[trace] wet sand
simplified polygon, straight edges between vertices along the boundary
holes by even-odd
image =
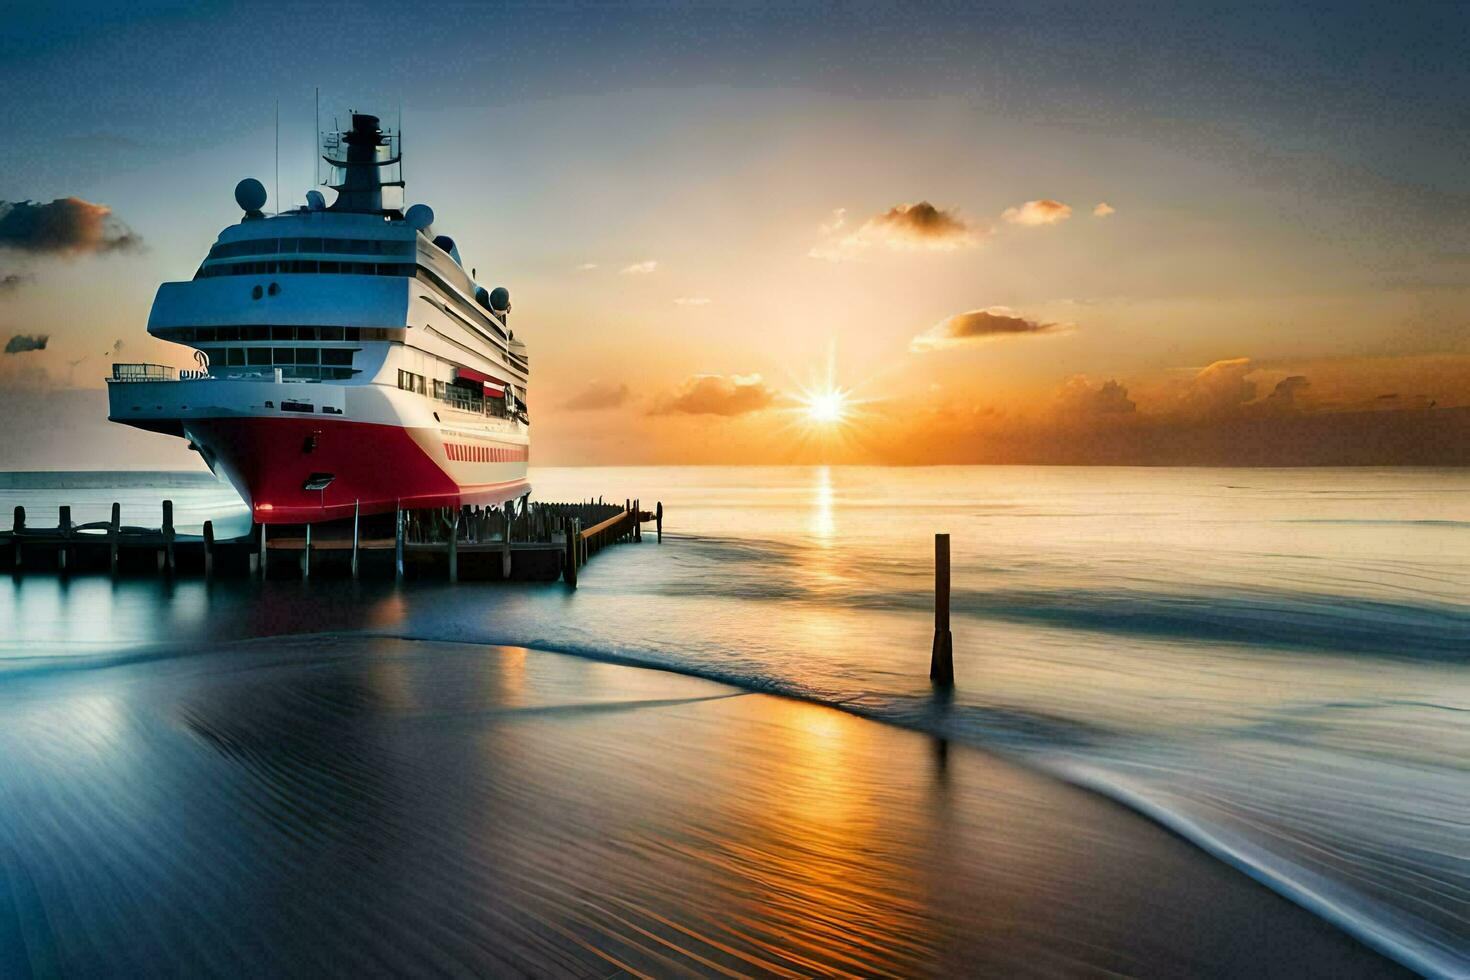
[[[1058,973],[1384,975],[1397,968],[1318,919],[1122,807],[983,753],[815,706],[676,675],[506,647],[345,637],[259,640],[90,667],[11,672],[0,689],[0,975],[419,972],[566,975],[1054,974]]]

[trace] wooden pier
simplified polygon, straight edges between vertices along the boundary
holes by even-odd
[[[522,499],[499,508],[401,509],[394,513],[303,525],[255,525],[241,537],[217,538],[209,520],[197,536],[176,531],[171,500],[163,500],[159,528],[121,525],[119,504],[113,502],[109,521],[75,524],[69,506],[60,505],[56,527],[32,527],[23,507],[16,507],[10,531],[0,531],[0,565],[15,575],[33,572],[139,575],[295,578],[328,577],[548,582],[560,579],[575,589],[579,569],[604,548],[620,542],[642,542],[642,524],[655,522],[657,539],[662,540],[663,504],[649,512],[635,499],[619,505],[598,500],[575,503],[539,503]]]

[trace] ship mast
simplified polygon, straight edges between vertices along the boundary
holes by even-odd
[[[384,134],[380,128],[378,117],[354,112],[351,117],[351,129],[339,137],[339,144],[346,147],[345,160],[323,155],[325,161],[342,172],[341,183],[329,185],[339,193],[330,208],[334,212],[385,213],[382,191],[383,187],[404,187],[403,180],[383,181],[380,169],[400,164],[401,156],[379,156],[380,148],[389,146],[393,136]]]

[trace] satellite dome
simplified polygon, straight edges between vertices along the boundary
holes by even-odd
[[[267,201],[267,194],[266,189],[260,181],[254,178],[245,178],[237,184],[234,194],[238,206],[247,213],[259,213]]]
[[[490,292],[489,299],[491,309],[498,313],[507,313],[510,309],[510,295],[508,289],[502,286],[496,288]]]
[[[425,231],[431,226],[435,217],[432,208],[425,204],[420,203],[410,207],[405,214],[405,221],[413,228],[420,231]]]
[[[476,300],[479,304],[487,309],[491,308],[489,292],[482,286],[477,286],[475,293]]]
[[[309,190],[306,195],[307,206],[310,211],[321,211],[325,209],[326,205],[324,196],[319,190]]]

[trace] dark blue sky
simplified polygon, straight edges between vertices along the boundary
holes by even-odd
[[[1245,132],[1313,152],[1328,151],[1383,175],[1457,194],[1470,125],[1470,8],[1462,4],[1062,4],[1029,2],[998,4],[539,4],[25,4],[8,6],[0,42],[0,81],[6,90],[7,184],[20,195],[67,150],[66,138],[105,133],[147,144],[209,139],[278,98],[298,101],[313,85],[416,106],[487,105],[639,87],[796,87],[860,98],[971,97],[1019,116],[1138,132],[1209,126]]]

